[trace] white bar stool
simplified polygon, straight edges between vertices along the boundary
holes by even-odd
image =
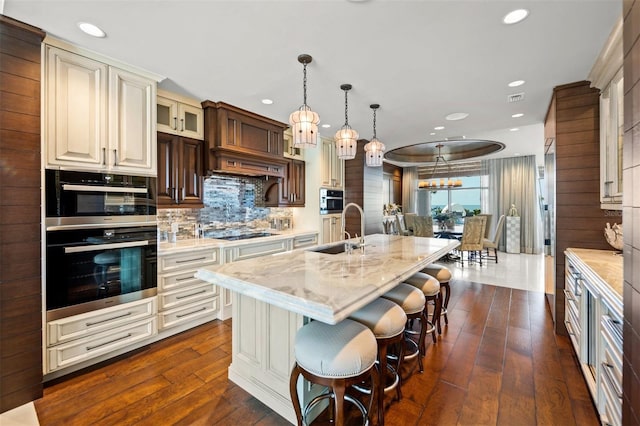
[[[441,312],[441,316],[443,316],[446,324],[448,324],[448,305],[450,297],[450,281],[452,277],[450,269],[443,265],[434,263],[429,265],[421,271],[433,277],[439,281],[442,301]],[[438,333],[441,334],[441,325],[438,319]]]
[[[378,374],[375,364],[377,352],[377,343],[373,332],[365,326],[353,320],[346,319],[332,326],[315,320],[298,329],[295,339],[295,361],[290,378],[290,393],[299,426],[306,424],[306,415],[317,403],[326,398],[333,399],[333,404],[328,405],[335,417],[334,421],[337,426],[344,426],[344,400],[346,399],[355,404],[362,414],[365,426],[370,423],[372,405],[378,386]],[[297,392],[297,382],[300,375],[310,382],[329,387],[328,392],[315,398],[307,404],[304,410],[301,408]],[[348,386],[362,382],[368,378],[371,379],[371,397],[367,408],[358,400],[345,395],[345,391]]]
[[[397,399],[401,400],[401,382],[399,371],[403,355],[403,334],[407,320],[406,314],[400,306],[388,299],[379,298],[351,314],[349,318],[363,324],[373,332],[378,344],[378,357],[380,381],[377,393],[378,425],[384,425],[384,397],[386,392],[396,389]],[[396,359],[395,365],[391,366],[391,383],[387,385],[387,379],[388,363],[387,358],[388,346],[399,343],[400,350]]]
[[[419,371],[423,372],[422,360],[425,334],[426,330],[425,325],[427,321],[424,311],[426,301],[423,293],[419,290],[409,284],[401,283],[383,295],[382,297],[390,300],[399,305],[404,311],[407,317],[408,323],[415,319],[419,319],[421,324],[419,335],[419,339],[417,345],[408,335],[414,333],[409,331],[409,327],[405,327],[405,340],[409,346],[413,346],[413,350],[409,352],[405,350],[404,359],[411,359],[417,356],[418,360]]]
[[[430,326],[426,333],[432,333],[433,342],[437,343],[436,334],[437,324],[439,323],[441,306],[440,282],[433,277],[422,272],[418,272],[404,281],[409,284],[422,291],[425,297],[425,304],[424,309],[426,318],[428,318],[428,301],[434,301],[434,310],[432,318],[432,321],[426,321]],[[422,350],[426,353],[426,345]],[[425,343],[423,339],[423,344]]]

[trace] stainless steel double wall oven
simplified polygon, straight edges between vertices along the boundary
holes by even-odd
[[[47,320],[53,320],[155,295],[157,290],[157,256],[156,185],[155,178],[146,177],[59,170],[45,170],[46,246],[46,294]]]

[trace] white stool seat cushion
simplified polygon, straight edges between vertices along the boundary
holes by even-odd
[[[418,272],[404,281],[405,282],[421,290],[425,296],[433,296],[437,295],[440,291],[440,285],[439,281],[430,275],[426,274],[422,272]]]
[[[295,340],[295,353],[296,361],[300,367],[319,377],[332,378],[346,378],[356,376],[366,371],[375,364],[377,353],[377,343],[373,332],[365,326],[353,320],[346,319],[335,325],[326,324],[319,321],[312,321],[298,330]]]
[[[396,336],[403,332],[407,317],[403,309],[397,304],[390,300],[382,298],[378,298],[350,315],[350,318],[368,327],[374,334],[376,338],[388,338]]]
[[[405,283],[401,283],[394,288],[383,295],[383,298],[391,300],[400,306],[404,311],[408,315],[421,312],[424,308],[426,299],[423,293],[415,287]]]
[[[439,264],[433,263],[424,268],[421,272],[428,274],[435,278],[441,283],[450,281],[452,276],[451,271],[445,266]]]

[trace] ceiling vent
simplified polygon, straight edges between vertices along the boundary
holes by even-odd
[[[522,93],[519,93],[508,95],[508,102],[511,103],[521,101],[524,99],[524,92],[520,92]]]

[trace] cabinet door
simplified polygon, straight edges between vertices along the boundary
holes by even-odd
[[[305,206],[305,162],[298,160],[291,160],[289,166],[290,171],[289,174],[289,186],[292,199],[291,206]]]
[[[157,96],[156,103],[156,113],[157,131],[173,134],[177,134],[178,124],[178,104],[176,101],[161,96]]]
[[[45,63],[45,140],[47,155],[47,166],[72,166],[77,168],[94,170],[106,167],[107,127],[107,66],[102,63],[47,45]]]
[[[322,244],[326,244],[338,241],[344,239],[340,237],[341,229],[341,215],[325,215],[321,217]]]
[[[204,140],[204,116],[203,109],[201,108],[181,103],[178,103],[178,112],[177,129],[180,135],[182,136],[200,140]]]
[[[334,156],[334,148],[333,141],[328,140],[323,138],[322,141],[321,169],[321,186],[328,187],[333,187],[334,185],[333,169],[334,167],[332,159]]]
[[[175,204],[176,196],[176,189],[178,186],[176,182],[176,172],[177,164],[176,151],[175,147],[177,143],[178,137],[164,133],[158,133],[157,138],[157,158],[158,162],[157,169],[157,201],[158,207],[170,207]]]
[[[110,67],[110,95],[109,99],[110,105],[110,141],[107,159],[109,167],[113,170],[119,172],[132,172],[140,174],[155,176],[157,171],[156,154],[156,133],[155,129],[156,119],[156,112],[155,95],[156,87],[155,82],[132,73],[112,67]]]
[[[302,160],[304,159],[304,149],[299,148],[294,146],[293,142],[293,138],[291,132],[291,128],[288,128],[283,134],[283,153],[284,157],[288,158],[292,158]]]
[[[178,180],[178,203],[181,205],[198,206],[202,207],[203,203],[202,197],[203,151],[203,141],[186,138],[181,138],[178,147],[179,152],[177,170]]]

